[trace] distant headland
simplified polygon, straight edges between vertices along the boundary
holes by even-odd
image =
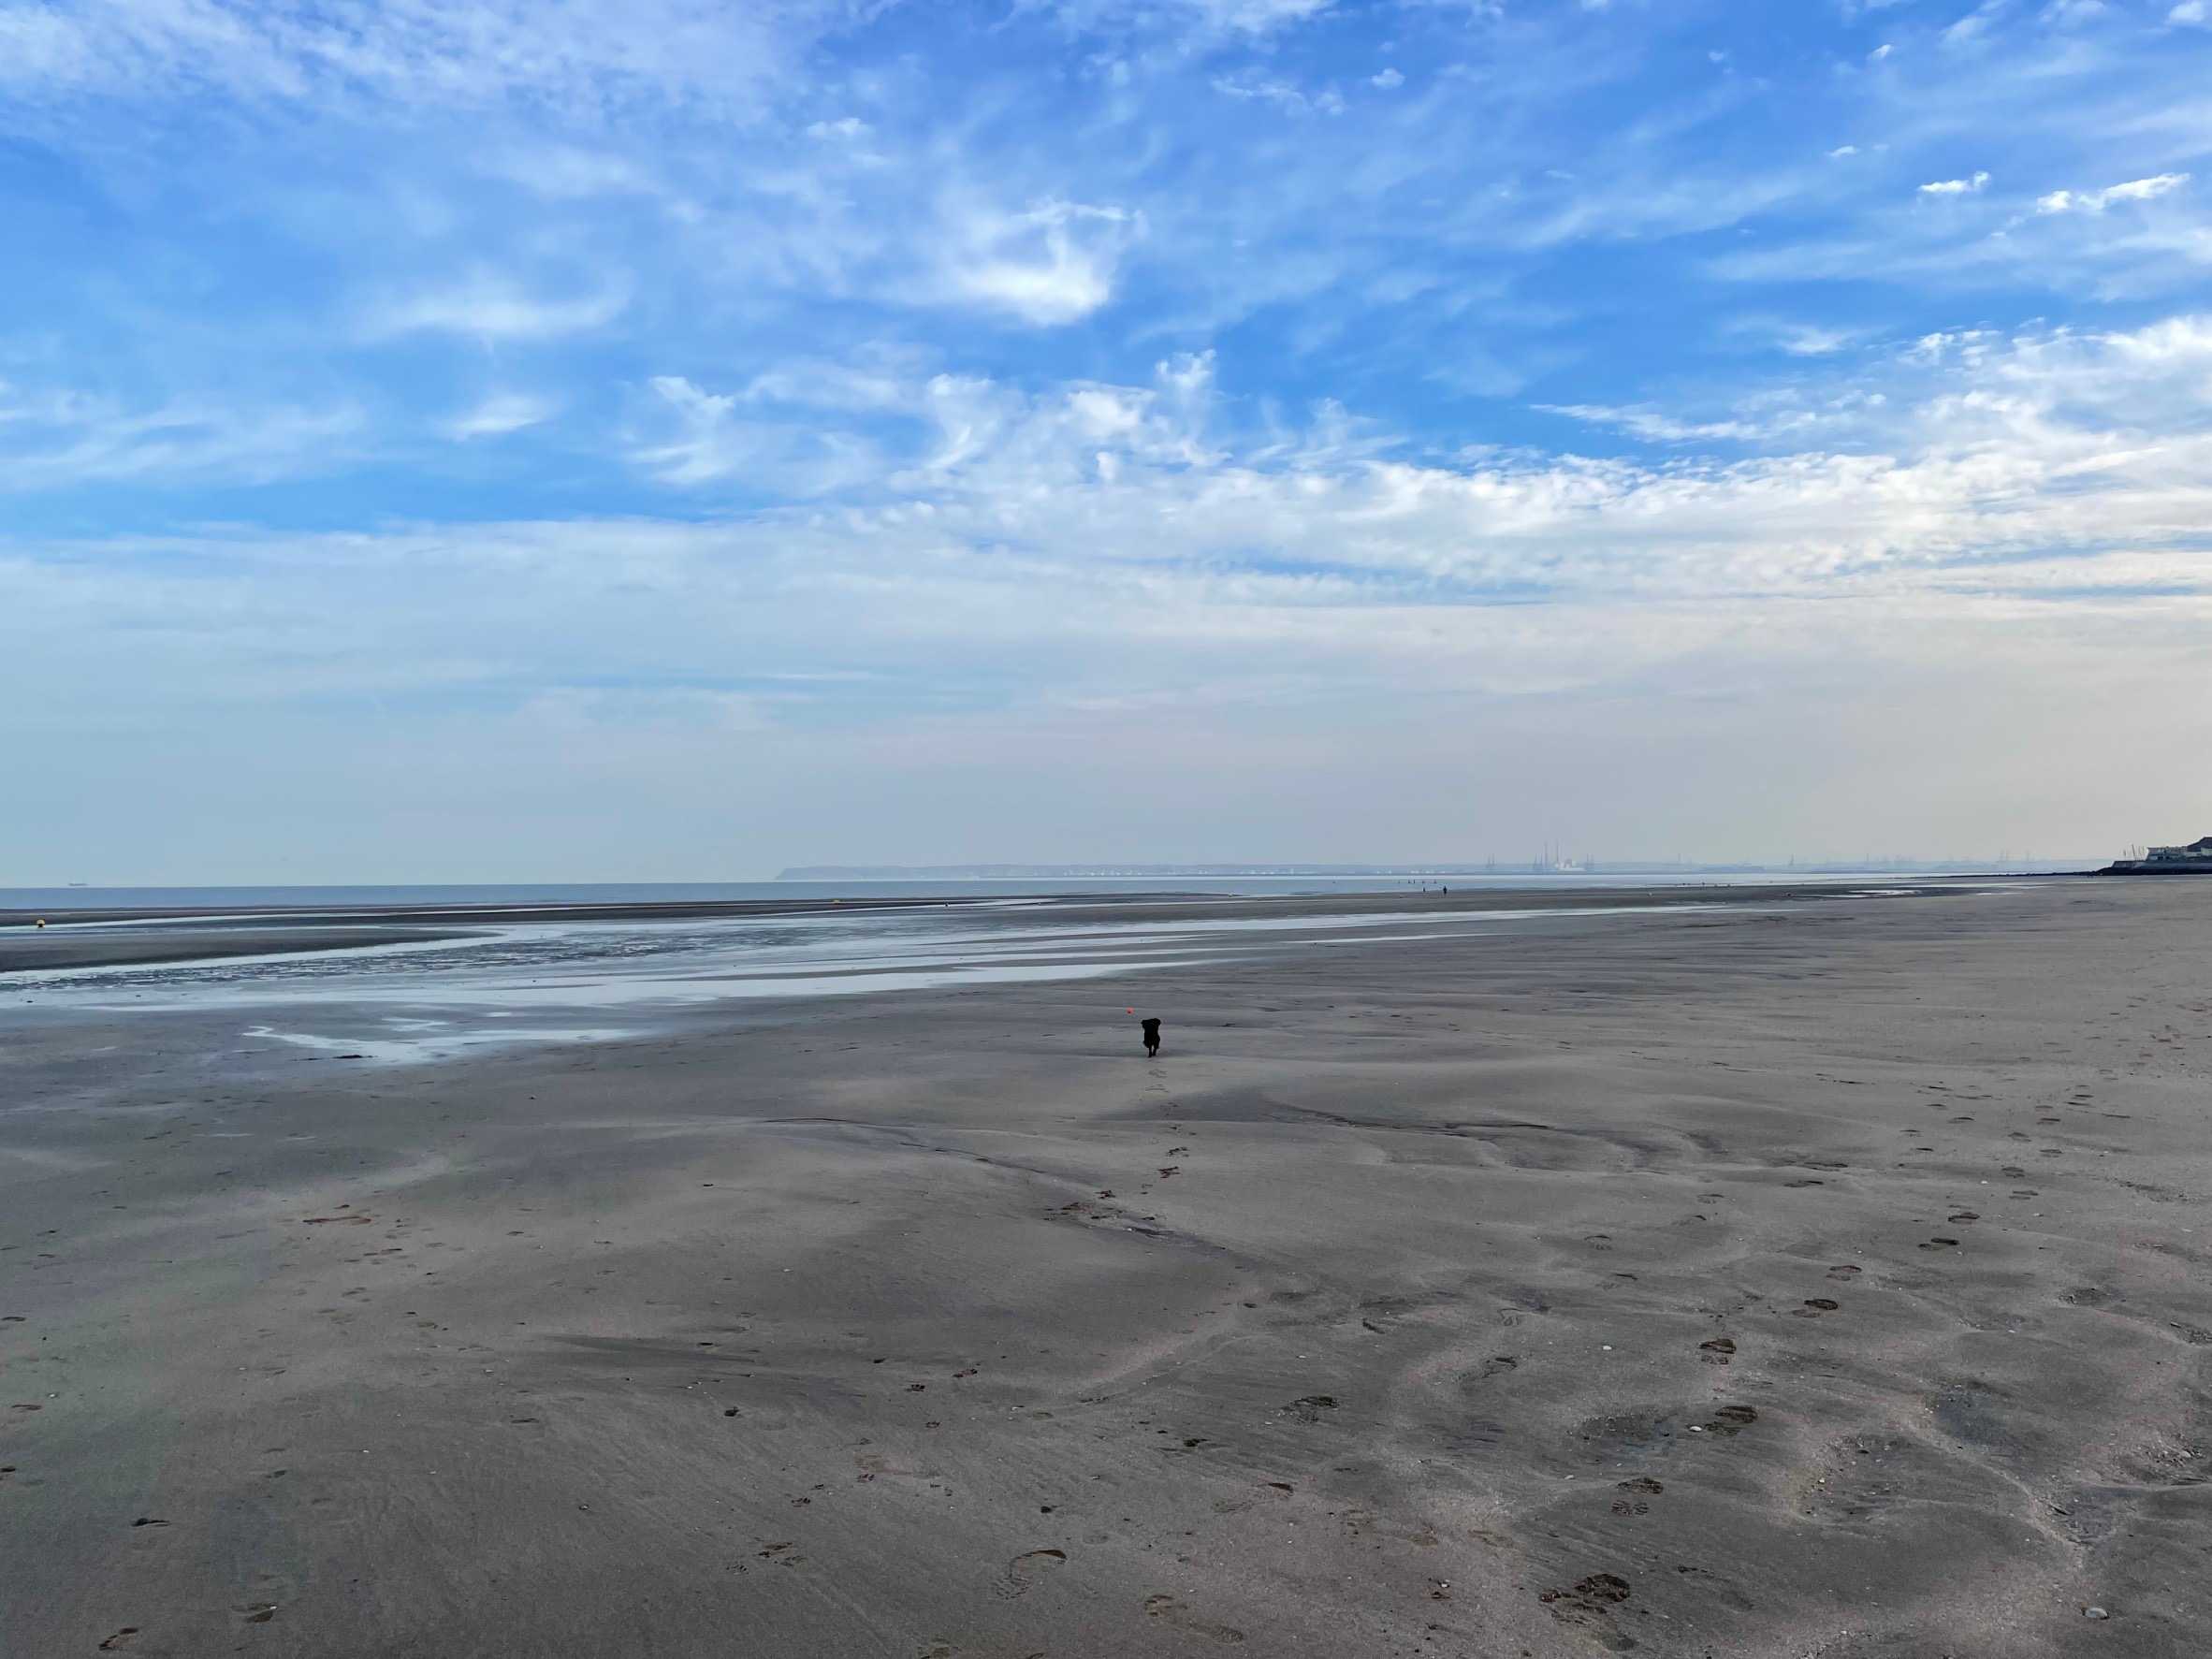
[[[2212,875],[2212,835],[2185,845],[2149,847],[2142,856],[2120,859],[2095,873],[2102,875]]]

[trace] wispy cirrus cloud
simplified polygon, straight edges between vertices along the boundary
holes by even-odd
[[[620,95],[719,100],[749,94],[760,79],[788,64],[792,51],[851,15],[838,5],[773,4],[733,8],[691,0],[546,0],[526,5],[496,0],[460,9],[425,0],[386,0],[372,7],[327,7],[278,0],[76,0],[76,4],[17,1],[0,7],[0,81],[22,95],[52,99],[80,95],[180,96],[218,90],[251,97],[295,98],[349,90],[413,102],[466,104],[517,95],[554,99],[589,109]]]
[[[0,490],[22,493],[76,488],[86,484],[141,483],[170,486],[182,479],[258,485],[307,472],[327,471],[357,458],[366,422],[362,411],[342,405],[315,409],[170,401],[149,407],[66,389],[34,392],[0,386]]]
[[[2116,202],[2147,201],[2170,194],[2187,184],[2190,175],[2173,171],[2089,191],[2058,190],[2036,199],[2036,211],[2043,213],[2082,212],[2100,213]]]
[[[365,323],[371,336],[392,336],[425,331],[452,333],[486,341],[545,340],[597,330],[620,314],[629,301],[623,287],[605,287],[575,297],[550,297],[500,272],[479,268],[456,283],[428,288],[372,306]]]
[[[466,411],[443,423],[443,430],[455,441],[466,442],[479,439],[502,437],[545,423],[560,412],[558,400],[524,393],[508,392],[491,395]]]
[[[1289,603],[1452,601],[1516,594],[1808,597],[1949,592],[1956,573],[1973,570],[1977,588],[2025,552],[2092,570],[2123,547],[2136,547],[2193,591],[2212,570],[2203,550],[2181,550],[2212,504],[2212,320],[2192,315],[2126,332],[1972,333],[1925,338],[1857,374],[1768,391],[1714,418],[1584,407],[1558,411],[1689,452],[1658,461],[1506,451],[1457,464],[1426,458],[1323,410],[1301,429],[1240,432],[1223,421],[1209,360],[1164,362],[1150,386],[1075,385],[1042,395],[973,378],[875,379],[859,425],[840,425],[822,400],[794,421],[791,397],[810,371],[718,396],[682,381],[660,388],[691,423],[684,440],[637,456],[657,475],[694,488],[726,480],[792,496],[848,491],[854,537],[893,542],[922,523],[934,545],[995,545],[1046,565],[1079,558],[1277,587]],[[790,452],[802,441],[836,453],[837,471]]]
[[[1076,321],[1099,309],[1112,298],[1115,268],[1124,250],[1142,227],[1138,217],[1120,208],[1050,200],[1015,212],[966,204],[949,209],[940,269],[949,295],[1007,313],[1031,325],[1049,326]]]

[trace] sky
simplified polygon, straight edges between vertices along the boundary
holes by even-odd
[[[0,0],[0,883],[749,880],[801,863],[1528,859],[1545,843],[1612,859],[2100,854],[2212,830],[2212,0]]]

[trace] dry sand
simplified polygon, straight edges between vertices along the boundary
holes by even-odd
[[[228,1056],[207,1017],[75,1015],[0,1033],[0,1653],[62,1655],[792,1656],[1403,1655],[2199,1655],[2212,1649],[2208,1408],[2212,884],[2073,880],[2004,892],[1548,921],[1519,933],[1302,953],[1221,969],[747,1007],[635,1041],[395,1068]],[[1165,1017],[1167,1051],[1147,1063],[1127,1008]]]

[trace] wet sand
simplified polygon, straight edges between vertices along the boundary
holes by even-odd
[[[1124,894],[1011,900],[991,897],[870,897],[601,904],[463,905],[236,910],[112,909],[54,912],[42,921],[31,911],[0,910],[0,973],[182,963],[251,955],[313,954],[382,946],[488,938],[501,928],[573,924],[721,923],[910,913],[985,916],[1048,928],[1200,919],[1209,922],[1333,918],[1355,912],[1382,916],[1668,907],[1705,897],[1735,903],[1834,896],[1847,888],[1833,881],[1536,891],[1511,887],[1262,897],[1200,894]],[[1860,884],[1901,892],[1946,893],[1979,884],[1973,879],[1938,878],[1918,881],[1870,878]]]
[[[662,1036],[420,1067],[241,1052],[215,1015],[10,1012],[0,1065],[0,1653],[611,1656],[1576,1655],[2197,1655],[2212,1646],[2207,1194],[2212,1192],[2212,885],[2075,880],[1972,893],[1597,917],[1077,982],[995,985],[694,1012]],[[1166,1019],[1166,1052],[1144,1060],[1128,1007]]]

